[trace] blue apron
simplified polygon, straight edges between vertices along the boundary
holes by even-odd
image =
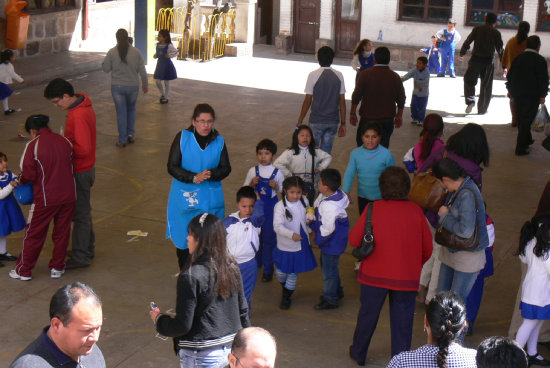
[[[154,74],[154,79],[163,80],[173,80],[177,78],[177,73],[175,68],[170,58],[165,57],[168,51],[168,44],[160,45],[162,44],[157,44],[156,49],[157,59],[157,63]]]
[[[182,182],[174,178],[172,184],[169,196],[167,214],[167,232],[166,237],[171,239],[176,247],[182,249],[187,249],[188,225],[193,218],[205,212],[215,215],[222,220],[225,214],[224,199],[221,181],[214,181],[206,180],[199,184]],[[219,134],[214,141],[210,142],[203,151],[194,137],[194,133],[184,129],[181,134],[180,147],[182,154],[181,167],[189,171],[197,173],[218,167],[222,150],[224,146],[224,138]]]
[[[264,267],[263,274],[273,274],[274,270],[273,265],[273,251],[276,246],[276,235],[273,228],[273,219],[274,207],[278,201],[278,196],[272,197],[273,190],[269,185],[269,181],[274,179],[279,170],[275,168],[269,178],[264,178],[260,176],[259,169],[259,165],[254,168],[259,181],[254,188],[258,193],[264,204],[264,214],[265,220],[261,228],[260,239],[260,248],[257,253],[256,258],[258,265]]]

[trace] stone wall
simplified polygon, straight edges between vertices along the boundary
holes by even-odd
[[[30,18],[27,38],[27,42],[25,48],[19,50],[20,57],[54,53],[68,50],[78,17],[79,9],[73,9],[62,11],[39,14],[31,14]]]

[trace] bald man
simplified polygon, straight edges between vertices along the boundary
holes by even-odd
[[[249,327],[240,330],[234,338],[231,352],[228,356],[229,364],[228,368],[274,368],[276,357],[276,342],[274,337],[265,329],[258,327]]]

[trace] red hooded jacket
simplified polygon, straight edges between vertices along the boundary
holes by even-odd
[[[96,118],[92,103],[88,96],[84,93],[75,95],[84,97],[83,101],[75,107],[68,109],[65,131],[65,137],[73,144],[74,158],[74,173],[78,173],[86,171],[94,167],[96,158]]]

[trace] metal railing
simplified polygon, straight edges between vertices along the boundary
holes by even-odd
[[[161,8],[157,15],[155,30],[168,29],[171,34],[171,38],[178,43],[178,59],[188,59],[206,61],[223,56],[226,44],[233,42],[235,35],[235,9],[230,9],[226,12],[211,14],[202,14],[199,7],[198,12],[193,10],[193,4],[188,1],[189,6],[186,8],[182,7],[172,8]]]

